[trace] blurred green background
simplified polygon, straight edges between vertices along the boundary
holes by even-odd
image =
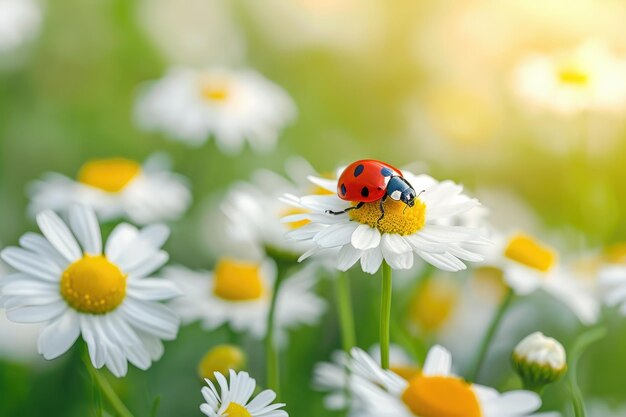
[[[460,14],[476,7],[475,20],[490,7],[496,10],[486,18],[516,17],[520,3],[511,1],[510,10],[491,2],[373,2],[367,5],[348,1],[337,19],[322,20],[319,30],[349,31],[352,26],[364,25],[364,40],[356,33],[344,46],[341,39],[293,46],[277,44],[276,37],[296,37],[287,23],[283,35],[270,35],[265,20],[277,3],[207,1],[201,12],[221,4],[244,40],[244,57],[228,58],[226,64],[252,67],[286,89],[298,104],[298,121],[284,131],[275,152],[259,156],[248,149],[236,156],[222,155],[211,140],[200,149],[189,149],[160,135],[138,131],[131,112],[138,84],[161,77],[171,64],[225,64],[211,55],[203,62],[201,49],[190,62],[175,62],[154,36],[159,27],[146,28],[151,7],[192,8],[203,1],[73,0],[56,0],[44,4],[44,20],[40,35],[20,52],[0,57],[0,243],[13,246],[21,234],[37,227],[26,215],[26,185],[49,170],[74,177],[82,163],[93,157],[123,156],[141,161],[155,151],[165,151],[172,157],[174,170],[190,178],[195,202],[186,217],[172,225],[172,237],[166,246],[173,262],[193,267],[211,268],[217,255],[205,249],[198,225],[209,198],[221,196],[235,180],[246,180],[256,168],[268,168],[282,173],[286,157],[302,155],[320,172],[331,171],[339,164],[368,156],[400,166],[419,161],[437,178],[452,178],[473,190],[496,187],[519,195],[535,213],[550,235],[560,236],[563,245],[574,252],[626,240],[625,208],[626,148],[623,111],[613,115],[593,114],[563,117],[529,114],[510,92],[509,77],[514,47],[519,55],[531,48],[569,47],[591,35],[606,36],[617,51],[624,50],[624,35],[611,27],[613,20],[594,22],[619,7],[619,2],[605,2],[592,7],[609,11],[585,16],[584,5],[577,4],[564,19],[594,21],[576,31],[554,29],[539,43],[540,33],[508,46],[508,56],[490,62],[475,37],[462,35],[476,27],[454,26]],[[0,358],[0,416],[92,416],[93,389],[74,349],[58,360],[18,362]],[[157,416],[199,416],[200,385],[194,369],[207,348],[230,339],[226,330],[208,334],[195,325],[181,329],[179,339],[166,345],[165,356],[145,373],[132,368],[127,378],[115,382],[117,390],[137,416],[148,416],[155,397],[162,397]],[[340,346],[331,284],[322,281],[319,290],[329,299],[331,308],[318,328],[299,330],[284,360],[284,398],[290,415],[297,417],[342,415],[323,410],[321,395],[310,389],[311,367]],[[625,402],[626,321],[607,311],[609,335],[603,343],[592,346],[581,362],[581,386],[585,396],[615,405]],[[527,300],[541,311],[526,322],[508,325],[481,382],[509,388],[517,386],[506,353],[523,335],[541,329],[570,346],[580,329],[570,314],[553,300],[540,294]],[[367,349],[376,342],[378,278],[352,271],[359,344]],[[545,410],[567,409],[567,384],[561,381],[546,392]],[[252,375],[263,381],[261,345],[247,339]],[[581,119],[614,126],[610,132],[595,137],[593,129],[581,128]],[[321,19],[313,2],[301,2],[303,18]],[[554,152],[541,145],[550,140],[569,142],[564,151]],[[176,25],[163,25],[161,37],[176,41]],[[401,318],[406,301],[400,292],[395,300],[395,314]],[[180,28],[204,27],[201,14],[194,23],[179,21]],[[510,30],[523,31],[524,24],[518,22]],[[528,2],[529,7],[543,8],[539,2]],[[505,44],[510,38],[491,35]],[[273,25],[282,26],[279,12]],[[589,144],[603,142],[599,151]],[[501,19],[500,26],[514,23]],[[558,2],[565,9],[570,3]]]

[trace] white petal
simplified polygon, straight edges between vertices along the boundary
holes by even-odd
[[[348,244],[357,226],[352,222],[347,222],[342,224],[332,225],[317,234],[312,240],[320,246],[329,248]]]
[[[39,234],[29,232],[22,236],[19,241],[22,247],[43,257],[49,259],[63,269],[64,269],[70,264],[50,243],[46,238]]]
[[[337,264],[337,268],[342,271],[346,271],[349,269],[358,261],[362,254],[362,251],[356,249],[350,244],[345,244],[340,250],[338,256]]]
[[[102,241],[100,227],[94,211],[93,210],[82,205],[75,205],[70,208],[69,217],[70,225],[75,235],[81,244],[85,253],[92,255],[100,255],[102,252]]]
[[[77,339],[80,333],[80,327],[78,317],[75,311],[67,308],[67,311],[44,328],[39,335],[38,344],[38,352],[43,355],[45,359],[51,360],[65,353],[74,343]]]
[[[107,241],[105,249],[106,257],[114,263],[118,263],[119,257],[123,255],[129,244],[138,236],[138,231],[136,227],[126,223],[121,223],[113,229]]]
[[[378,229],[369,226],[364,224],[360,224],[356,229],[352,235],[351,239],[351,243],[354,248],[361,250],[366,250],[378,247],[380,243],[381,239],[381,235]]]
[[[446,349],[439,345],[435,345],[429,350],[423,369],[423,374],[427,376],[448,376],[451,372],[452,360],[450,352]]]
[[[37,224],[44,235],[48,240],[57,250],[61,255],[65,257],[68,261],[73,262],[81,258],[82,252],[74,237],[66,225],[54,212],[47,210],[37,215]]]
[[[135,280],[129,281],[127,291],[128,295],[138,299],[152,301],[164,300],[176,297],[182,294],[180,290],[173,282],[159,278],[146,278],[148,279]]]
[[[43,305],[19,307],[7,310],[6,315],[9,320],[20,323],[37,323],[52,320],[64,312],[67,308],[65,301],[57,301],[50,304]]]
[[[361,257],[361,266],[363,271],[367,273],[373,274],[377,272],[382,264],[383,258],[382,250],[379,248],[375,248],[367,251],[364,251]]]
[[[53,282],[59,282],[62,272],[59,266],[50,260],[20,248],[10,247],[3,250],[0,255],[5,262],[17,270],[33,276],[34,277]]]
[[[159,248],[163,246],[169,237],[170,233],[169,227],[164,224],[154,224],[144,227],[139,233],[141,238],[150,242],[154,248]]]

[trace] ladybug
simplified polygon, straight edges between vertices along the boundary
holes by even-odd
[[[376,160],[359,160],[347,166],[338,179],[337,193],[340,198],[347,201],[358,202],[358,204],[341,211],[326,210],[327,213],[337,215],[361,208],[366,203],[380,201],[381,216],[378,221],[382,220],[384,216],[384,202],[388,196],[393,200],[404,202],[409,208],[414,206],[417,195],[413,187],[404,177],[400,170],[386,163]]]

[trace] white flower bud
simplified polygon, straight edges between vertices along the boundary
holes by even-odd
[[[525,388],[537,391],[542,389],[544,386],[557,380],[566,372],[567,366],[565,349],[558,341],[552,338],[544,336],[541,332],[535,332],[522,340],[515,348],[513,354],[513,363],[517,372],[523,380]]]

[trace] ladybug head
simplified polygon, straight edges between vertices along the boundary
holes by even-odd
[[[414,189],[409,187],[403,191],[401,195],[400,200],[410,207],[413,207],[415,203],[416,193]]]

